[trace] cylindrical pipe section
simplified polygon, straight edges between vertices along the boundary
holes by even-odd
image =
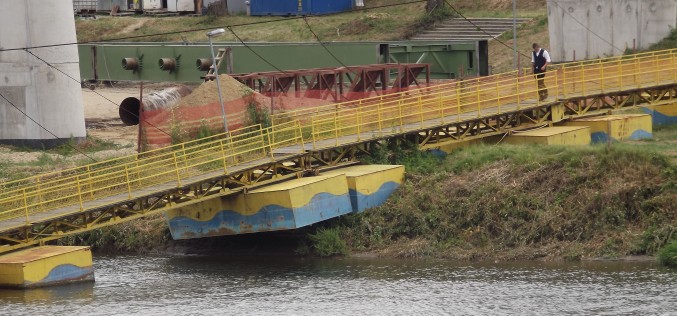
[[[161,70],[169,71],[174,70],[175,70],[176,66],[176,60],[172,58],[161,58],[160,60],[159,58],[158,64]]]
[[[212,59],[208,58],[199,58],[201,59],[197,59],[196,64],[197,69],[201,71],[205,71],[209,70],[212,65],[213,64]]]
[[[151,93],[147,95],[143,95],[143,105],[137,97],[129,97],[123,100],[119,108],[119,112],[120,118],[125,125],[130,126],[139,124],[140,109],[143,107],[143,111],[149,111],[170,108],[178,104],[181,98],[191,93],[192,89],[185,86],[178,86]]]
[[[123,58],[121,64],[122,62],[122,65],[123,69],[128,70],[137,70],[139,66],[138,59],[136,58]]]

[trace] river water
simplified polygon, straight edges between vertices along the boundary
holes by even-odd
[[[652,263],[585,262],[581,263],[543,263],[537,262],[475,263],[432,260],[394,260],[351,258],[329,259],[310,259],[263,257],[238,258],[197,256],[167,257],[127,256],[107,257],[96,256],[95,261],[96,283],[24,291],[0,289],[0,315],[232,315],[449,315],[613,315],[622,314],[645,315],[677,315],[677,271],[660,267]]]

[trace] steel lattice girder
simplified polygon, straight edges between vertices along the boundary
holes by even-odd
[[[293,86],[295,97],[301,97],[301,90],[310,92],[307,97],[326,99],[330,95],[335,102],[352,99],[345,93],[368,92],[376,92],[388,90],[399,91],[412,85],[420,87],[418,76],[425,73],[425,85],[430,83],[430,64],[372,64],[366,65],[331,68],[320,68],[244,74],[235,74],[231,76],[246,85],[251,89],[267,95],[275,96],[279,94],[288,95]],[[396,76],[394,80],[390,81],[390,76],[393,71]]]
[[[488,117],[477,118],[383,136],[319,150],[312,150],[305,153],[262,164],[258,166],[187,185],[149,194],[136,199],[104,206],[84,212],[72,214],[33,223],[0,233],[0,253],[38,244],[94,229],[121,223],[220,196],[240,193],[250,188],[313,174],[324,168],[333,168],[353,163],[363,155],[368,155],[389,142],[410,142],[424,148],[445,141],[457,141],[501,134],[514,130],[524,129],[558,121],[553,115],[555,107],[564,108],[564,115],[571,117],[601,113],[609,109],[615,109],[643,104],[654,104],[674,99],[677,95],[677,83],[660,87],[640,89],[590,97],[571,98],[542,105],[538,107],[499,114]]]

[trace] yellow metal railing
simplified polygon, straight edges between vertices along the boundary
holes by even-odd
[[[0,220],[11,218],[25,217],[27,222],[36,214],[63,207],[77,205],[77,212],[131,199],[142,195],[142,189],[158,185],[181,186],[196,181],[199,176],[215,172],[224,173],[244,163],[259,160],[274,160],[273,151],[278,148],[299,145],[298,153],[304,152],[299,121],[293,121],[277,126],[263,129],[259,126],[252,127],[224,135],[197,140],[135,155],[101,162],[82,167],[41,175],[4,184],[5,188],[0,195]]]
[[[440,125],[450,122],[539,106],[537,82],[532,74],[520,75],[515,72],[449,83],[359,100],[276,114],[271,117],[274,125],[293,119],[301,121],[305,129],[310,129],[311,142],[314,149],[333,146],[354,141],[359,141],[375,137],[414,130],[428,126]],[[602,94],[610,92],[653,86],[677,82],[677,49],[641,54],[558,65],[546,74],[545,81],[551,100]]]
[[[0,184],[0,221],[24,217],[26,223],[37,220],[36,215],[46,217],[50,210],[68,207],[75,213],[118,202],[125,201],[156,190],[183,186],[203,178],[231,172],[243,164],[276,160],[274,151],[283,147],[288,154],[301,153],[310,148],[323,148],[491,115],[540,106],[544,101],[538,100],[538,88],[533,75],[521,75],[516,72],[500,74],[415,89],[353,101],[275,114],[272,118],[273,125],[267,129],[257,126],[138,154],[45,174]],[[555,99],[594,95],[677,82],[677,50],[664,51],[555,65],[547,74],[545,79],[551,101]]]

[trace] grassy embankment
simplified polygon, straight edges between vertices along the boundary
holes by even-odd
[[[122,146],[106,140],[88,136],[86,140],[80,143],[74,141],[70,141],[57,147],[45,150],[41,150],[29,148],[9,146],[0,146],[0,182],[5,182],[28,177],[36,174],[71,168],[81,165],[88,164],[94,162],[89,157],[101,161],[119,156],[124,153],[131,153],[129,146]]]
[[[233,29],[243,41],[297,42],[309,41],[314,43],[315,39],[302,19],[290,19],[283,17],[251,17],[242,15],[218,17],[209,15],[200,17],[168,17],[160,18],[138,17],[112,17],[102,16],[96,20],[80,20],[76,22],[78,41],[93,41],[110,38],[161,33],[200,28],[212,28],[274,20],[285,20],[278,22],[234,27]],[[417,3],[380,9],[370,9],[322,17],[309,17],[308,21],[312,28],[324,41],[395,40],[403,37],[414,23],[423,16],[424,3]],[[136,39],[133,41],[145,41],[158,42],[165,41],[184,42],[203,42],[207,40],[203,31],[188,33],[156,36]],[[401,2],[392,0],[371,0],[366,2],[367,7],[379,6]],[[233,35],[228,32],[217,40],[221,41],[238,41]]]
[[[652,141],[578,147],[510,146],[477,146],[459,151],[438,162],[430,157],[403,161],[409,168],[406,182],[395,196],[382,206],[362,215],[346,217],[332,224],[351,250],[373,252],[387,256],[404,257],[428,256],[461,259],[507,259],[562,258],[575,260],[590,257],[617,257],[629,255],[654,255],[664,244],[677,239],[677,213],[674,205],[677,200],[677,126],[660,128]]]
[[[386,205],[360,215],[352,215],[328,222],[307,241],[305,250],[321,254],[370,252],[392,257],[432,257],[474,259],[562,258],[575,259],[600,256],[615,257],[631,254],[655,254],[660,247],[677,238],[677,216],[674,211],[676,197],[675,170],[677,131],[673,126],[655,131],[656,140],[629,144],[614,144],[608,149],[604,146],[578,147],[480,146],[461,150],[441,160],[417,151],[388,153],[373,158],[374,162],[405,163],[408,168],[407,181]],[[400,9],[372,10],[320,18],[311,18],[310,22],[323,40],[384,40],[404,38],[414,22],[420,20],[421,7]],[[270,18],[231,17],[219,18],[108,18],[95,21],[78,21],[78,40],[91,40],[135,34],[146,34],[195,27],[210,27]],[[65,241],[93,245],[101,251],[153,251],[173,245],[161,215],[124,224],[72,237]],[[234,29],[246,40],[277,41],[313,41],[312,37],[300,20]],[[520,16],[534,17],[533,21],[518,30],[518,50],[528,52],[531,42],[548,43],[544,1],[534,1],[520,11]],[[457,0],[453,3],[468,16],[511,16],[504,3],[496,10],[476,1]],[[493,40],[490,44],[490,59],[495,72],[509,70],[512,64],[512,51]],[[204,41],[202,31],[182,37],[188,41]],[[145,39],[156,41],[183,40],[179,35]],[[500,39],[512,47],[510,32]],[[349,34],[354,25],[367,24],[354,34]],[[389,1],[372,1],[381,4]]]
[[[655,140],[579,147],[492,145],[482,145],[460,150],[441,159],[432,155],[405,149],[379,153],[368,162],[405,164],[408,170],[405,183],[385,205],[358,215],[351,215],[329,221],[308,230],[310,238],[299,240],[298,254],[316,253],[320,255],[370,253],[388,257],[428,257],[462,259],[488,259],[503,260],[539,258],[577,260],[594,257],[616,258],[628,255],[655,255],[662,246],[677,238],[677,215],[674,204],[677,199],[677,153],[674,146],[677,141],[677,127],[671,126],[655,131]],[[104,229],[72,238],[80,243],[91,244],[106,252],[124,251],[143,252],[162,250],[178,243],[171,240],[162,217],[156,216],[144,221],[138,221]]]

